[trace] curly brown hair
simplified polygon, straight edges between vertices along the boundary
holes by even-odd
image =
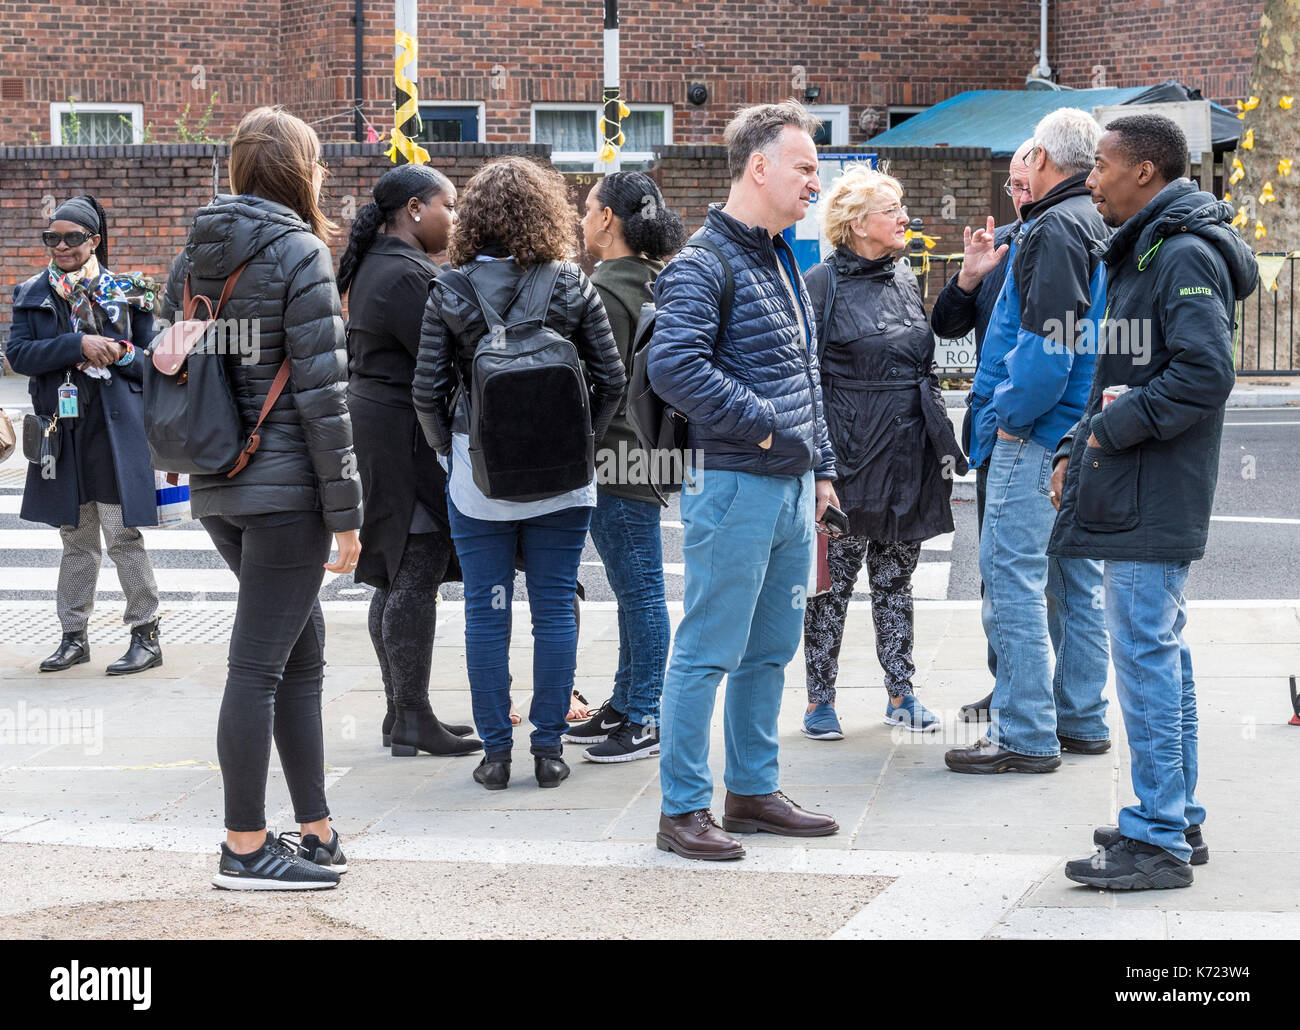
[[[569,201],[566,182],[558,171],[520,156],[509,156],[488,163],[471,178],[458,199],[458,219],[449,242],[449,256],[452,266],[470,263],[491,243],[500,244],[524,268],[543,262],[572,260],[577,251],[576,210]]]

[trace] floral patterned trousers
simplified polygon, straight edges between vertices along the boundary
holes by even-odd
[[[911,578],[920,556],[921,542],[883,542],[847,535],[828,541],[828,561],[831,583],[829,591],[808,599],[805,612],[804,643],[809,704],[834,703],[841,647],[849,602],[854,592],[855,582],[865,562],[868,572],[878,660],[884,672],[884,683],[891,698],[913,693],[913,605]]]

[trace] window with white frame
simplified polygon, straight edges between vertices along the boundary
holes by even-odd
[[[849,144],[849,107],[845,105],[808,105],[807,110],[822,121],[821,128],[815,137],[815,143],[824,146],[844,146]]]
[[[532,105],[532,142],[550,143],[552,147],[551,162],[561,172],[589,172],[598,170],[598,157],[601,144],[599,129],[602,107],[598,104],[571,104],[540,103]],[[650,168],[654,160],[653,147],[672,143],[672,105],[629,105],[630,115],[620,123],[626,140],[620,152],[620,167],[624,170],[644,170]]]
[[[50,104],[51,140],[52,145],[116,145],[137,143],[141,141],[143,126],[142,104],[74,103],[64,102]]]

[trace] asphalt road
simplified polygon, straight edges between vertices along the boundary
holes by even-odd
[[[1292,408],[1233,408],[1227,412],[1212,526],[1205,558],[1194,566],[1186,594],[1193,599],[1295,599],[1300,597],[1300,485],[1296,455],[1300,447],[1300,407]],[[977,537],[974,501],[954,501],[955,531],[950,550],[922,550],[921,563],[948,566],[931,570],[947,588],[939,592],[949,600],[978,599]],[[0,567],[49,567],[49,585],[47,591],[7,589],[0,583],[0,601],[53,597],[58,559],[57,548],[6,547],[0,533]],[[683,588],[680,513],[676,498],[662,516],[666,589],[669,600],[681,600]],[[153,551],[156,568],[224,568],[218,555],[212,550]],[[614,600],[595,549],[589,544],[584,556],[580,576],[590,600]],[[321,596],[326,599],[364,601],[370,592],[341,577],[326,585]],[[14,504],[21,485],[17,461],[10,459],[0,489]],[[15,512],[0,511],[0,531],[40,528],[19,520]],[[446,584],[442,594],[450,600],[461,597],[459,584]],[[1288,522],[1217,521],[1221,519],[1280,519]],[[100,586],[116,586],[112,572],[107,571]],[[522,578],[517,586],[516,599],[525,598]]]

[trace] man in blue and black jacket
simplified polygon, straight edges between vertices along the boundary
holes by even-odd
[[[1209,860],[1201,826],[1206,814],[1196,795],[1198,771],[1197,712],[1190,651],[1182,635],[1188,617],[1183,592],[1192,561],[1203,557],[1215,491],[1225,405],[1234,384],[1233,339],[1235,305],[1253,292],[1259,281],[1254,254],[1231,227],[1233,208],[1184,178],[1187,142],[1176,123],[1155,114],[1113,120],[1099,142],[1089,185],[1101,216],[1118,230],[1103,255],[1108,271],[1108,312],[1094,381],[1083,416],[1058,448],[1052,486],[1061,502],[1049,549],[1053,555],[1105,559],[1104,600],[1118,695],[1130,747],[1132,784],[1139,803],[1121,809],[1117,825],[1094,831],[1101,853],[1066,865],[1068,879],[1109,890],[1181,887],[1192,883],[1192,867]]]
[[[685,603],[664,682],[661,733],[662,810],[657,845],[692,859],[739,859],[745,850],[716,824],[709,809],[714,787],[708,764],[710,725],[718,685],[725,674],[726,797],[723,826],[734,833],[763,831],[794,836],[819,836],[837,832],[834,818],[804,811],[779,792],[777,723],[787,666],[800,642],[814,528],[834,496],[835,465],[822,408],[813,312],[797,263],[780,232],[802,218],[820,185],[812,134],[820,124],[802,106],[790,101],[741,110],[725,132],[732,186],[726,205],[711,207],[701,237],[666,266],[655,284],[657,313],[647,369],[655,392],[689,419],[688,446],[699,458],[683,493]],[[728,319],[720,325],[728,281],[733,295]]]
[[[1088,113],[1067,107],[1048,115],[1037,124],[1027,161],[1033,202],[1022,209],[1023,226],[1011,242],[1008,272],[986,334],[971,399],[972,427],[970,465],[989,464],[980,551],[984,629],[998,659],[988,735],[972,747],[951,749],[944,758],[950,770],[963,773],[1050,772],[1059,767],[1061,749],[1096,755],[1110,749],[1103,694],[1108,668],[1107,638],[1100,605],[1101,566],[1086,558],[1048,558],[1046,550],[1056,512],[1049,495],[1052,455],[1061,437],[1081,415],[1096,361],[1093,328],[1105,309],[1105,270],[1094,247],[1110,235],[1092,204],[1085,184],[1101,129]]]

